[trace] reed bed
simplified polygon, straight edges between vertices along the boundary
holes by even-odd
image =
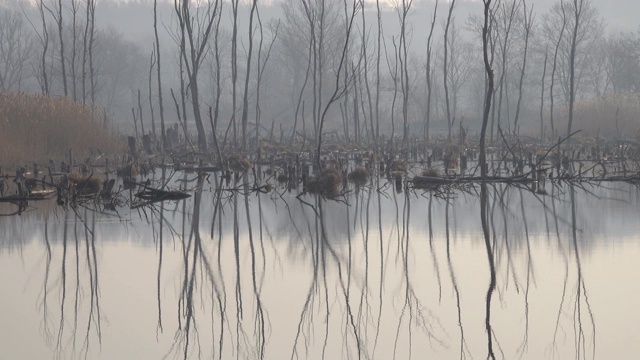
[[[619,94],[610,93],[602,97],[576,103],[573,126],[573,130],[581,129],[585,132],[582,136],[594,136],[598,135],[602,137],[613,138],[630,138],[637,139],[640,135],[640,94],[635,93]],[[559,120],[557,126],[561,133],[566,130],[567,122],[567,109],[562,109],[558,115]]]
[[[115,153],[120,152],[124,149],[122,141],[113,132],[106,128],[102,121],[104,114],[102,110],[96,110],[84,105],[76,103],[65,97],[52,97],[22,93],[0,93],[0,165],[11,166],[34,162],[45,162],[51,159],[57,160],[64,159],[70,148],[76,157],[89,155],[91,149],[107,153]]]

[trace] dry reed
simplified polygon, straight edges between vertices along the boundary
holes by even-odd
[[[44,162],[50,159],[58,160],[63,159],[71,148],[75,156],[86,156],[91,148],[107,153],[114,153],[123,150],[122,141],[117,137],[100,122],[103,112],[81,104],[76,103],[65,97],[52,97],[22,93],[0,93],[0,164],[7,166],[36,162]]]

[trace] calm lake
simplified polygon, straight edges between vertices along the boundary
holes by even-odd
[[[490,351],[503,359],[633,359],[640,351],[640,307],[636,306],[640,295],[640,190],[627,183],[573,184],[547,181],[542,192],[498,183],[485,186],[489,241],[485,241],[481,220],[481,185],[473,185],[448,191],[396,189],[392,180],[373,178],[367,185],[333,200],[276,186],[269,194],[250,190],[253,180],[222,185],[217,177],[178,173],[172,179],[175,188],[190,190],[191,197],[182,201],[167,201],[133,209],[121,205],[113,211],[91,203],[65,209],[51,201],[16,216],[0,217],[0,359],[411,359],[485,359]],[[3,214],[11,211],[7,204],[0,206]]]

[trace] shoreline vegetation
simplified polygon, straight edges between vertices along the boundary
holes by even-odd
[[[51,160],[57,161],[68,158],[70,149],[76,157],[84,158],[91,155],[103,153],[112,154],[122,153],[125,148],[124,142],[106,123],[104,110],[94,109],[90,106],[77,103],[67,97],[59,96],[51,97],[40,94],[14,93],[0,93],[0,165],[8,170],[14,167],[35,163],[46,164]]]
[[[0,93],[0,167],[9,171],[13,168],[37,163],[41,165],[68,160],[70,151],[79,159],[101,155],[118,156],[128,153],[126,134],[118,134],[109,126],[104,110],[81,104],[63,96],[47,96],[42,94],[10,93]],[[572,138],[579,144],[594,146],[599,142],[619,141],[640,143],[640,94],[609,94],[603,97],[577,103],[575,115],[579,133]],[[474,148],[478,130],[468,122],[461,126],[451,140],[434,136],[428,142],[415,137],[404,143],[397,133],[393,140],[381,134],[386,143],[375,144],[364,139],[357,143],[341,141],[341,135],[331,130],[329,145],[321,151],[330,150],[337,144],[362,151],[394,153],[399,157],[408,148],[417,146],[427,149],[439,148],[445,143],[463,148]],[[555,135],[545,130],[545,138],[541,139],[539,134],[527,132],[517,136],[504,129],[504,135],[521,143],[552,146],[559,138],[558,129],[563,129],[565,116],[563,109],[559,109]],[[295,152],[310,151],[312,139],[299,133],[285,149],[284,142],[277,147],[283,151]],[[278,144],[278,134],[274,134],[272,128],[272,133],[261,136],[260,151]],[[229,155],[240,150],[224,137],[221,151]],[[136,137],[136,142],[142,151],[144,135],[148,135],[157,143],[162,135],[150,132]],[[504,140],[498,136],[488,147],[503,147]],[[258,152],[255,139],[251,137],[250,142],[255,151],[243,151],[250,156]],[[195,135],[187,131],[188,143],[198,144]],[[212,160],[216,158],[215,150],[209,149],[208,154],[200,154]],[[169,145],[164,155],[171,156],[177,149]],[[185,140],[185,133],[177,129],[175,137]],[[162,147],[158,143],[154,148],[158,150]],[[216,136],[221,139],[223,133]],[[280,140],[284,140],[281,133]]]
[[[5,178],[15,175],[16,190],[8,180],[2,181],[1,198],[9,202],[46,199],[56,192],[58,200],[89,195],[112,199],[115,182],[110,173],[122,178],[125,189],[135,185],[159,167],[181,171],[203,173],[220,172],[222,178],[228,180],[251,173],[254,183],[253,190],[260,191],[271,185],[267,179],[261,184],[262,175],[287,183],[287,188],[296,188],[302,183],[302,194],[309,192],[336,199],[348,191],[347,180],[362,186],[370,175],[392,179],[397,190],[407,186],[424,189],[455,188],[471,183],[500,183],[532,185],[531,191],[544,193],[544,180],[548,178],[562,181],[599,183],[613,181],[640,183],[640,133],[637,120],[640,113],[640,104],[631,95],[606,97],[576,104],[576,123],[581,128],[566,137],[525,133],[518,135],[498,126],[499,138],[486,142],[486,173],[479,174],[481,159],[477,131],[460,126],[450,139],[435,136],[427,141],[416,135],[404,141],[381,134],[381,142],[364,139],[356,143],[349,142],[336,131],[327,132],[325,141],[319,146],[301,132],[289,139],[281,128],[279,136],[273,132],[248,137],[246,145],[232,142],[224,133],[208,134],[217,146],[198,152],[197,137],[182,123],[182,131],[176,126],[170,127],[165,137],[167,141],[162,147],[161,136],[153,131],[131,134],[118,134],[108,126],[104,110],[77,103],[66,97],[53,97],[20,93],[0,93],[0,174]],[[163,201],[166,197],[164,185],[157,183],[158,187],[141,186]]]

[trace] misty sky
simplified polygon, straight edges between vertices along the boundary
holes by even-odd
[[[640,11],[640,2],[636,0],[592,0],[593,5],[597,8],[607,24],[607,31],[611,32],[624,31],[631,31],[640,29],[640,22],[638,18]],[[151,21],[151,13],[147,11],[149,16],[144,18],[144,13],[126,14],[119,14],[118,16],[102,18],[102,27],[111,25],[124,31],[128,29],[136,29],[134,25],[141,25]],[[410,15],[412,25],[418,29],[426,28],[426,21],[420,21],[433,12],[432,11],[435,0],[413,0],[413,10]],[[471,13],[482,13],[481,0],[458,0],[455,16],[461,19],[465,18]],[[528,4],[533,4],[535,13],[543,13],[557,0],[529,0]],[[98,4],[98,10],[109,3],[113,4],[128,3],[137,3],[148,7],[147,3],[151,4],[154,0],[101,0]],[[270,5],[278,8],[284,0],[260,0],[262,7]],[[36,0],[0,0],[0,3],[32,3]],[[396,0],[380,0],[381,4],[387,4],[387,11],[391,11],[390,7]],[[366,0],[369,10],[374,11],[375,0]],[[136,15],[137,21],[133,22],[127,21],[130,15]],[[441,6],[439,11],[445,13],[445,6]],[[172,0],[159,0],[159,2],[172,2]],[[450,0],[443,0],[441,4],[450,2]]]

